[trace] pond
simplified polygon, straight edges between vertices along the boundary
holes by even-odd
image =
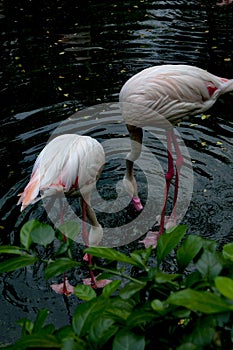
[[[233,78],[233,6],[216,6],[215,1],[166,1],[117,1],[111,3],[107,1],[44,1],[42,6],[35,0],[11,2],[0,0],[1,47],[2,51],[0,66],[1,82],[1,136],[0,140],[1,182],[1,203],[0,244],[19,244],[19,230],[26,221],[33,218],[46,221],[47,217],[39,202],[21,214],[17,204],[17,196],[28,182],[34,161],[54,131],[59,128],[62,122],[75,118],[79,121],[77,131],[88,134],[109,146],[109,141],[119,145],[112,157],[110,151],[98,188],[106,203],[117,197],[117,186],[124,176],[125,168],[124,154],[129,136],[116,106],[120,89],[127,79],[144,68],[164,64],[184,64],[195,65],[222,77]],[[192,197],[181,222],[188,225],[189,232],[216,240],[220,245],[232,241],[233,235],[232,206],[233,201],[232,168],[233,95],[229,93],[221,97],[205,116],[198,115],[181,122],[177,129],[188,150],[192,161],[194,181]],[[1,320],[0,344],[12,343],[20,334],[20,328],[15,322],[24,316],[33,319],[40,308],[49,308],[50,319],[57,327],[67,324],[77,304],[77,299],[71,296],[68,300],[53,292],[43,277],[43,266],[37,266],[1,276]],[[116,215],[110,212],[97,213],[102,225],[108,227],[120,227],[136,217],[134,211],[129,206]],[[150,149],[160,166],[165,169],[167,164],[166,151],[162,144],[148,133],[145,137],[145,144]],[[143,203],[147,200],[147,183],[142,170],[138,167],[136,174]],[[70,278],[71,283],[78,284],[88,271],[76,271]],[[130,251],[139,247],[137,242],[120,244],[122,250]],[[143,221],[144,234],[151,226],[151,222]],[[77,247],[77,256],[83,248]]]

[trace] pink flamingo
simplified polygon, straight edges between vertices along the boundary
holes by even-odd
[[[98,245],[103,237],[103,230],[97,219],[90,202],[91,196],[91,192],[102,171],[103,166],[105,162],[105,156],[103,148],[98,141],[88,136],[82,136],[74,134],[65,134],[55,138],[45,146],[39,155],[34,165],[31,177],[29,182],[20,196],[17,204],[22,204],[21,211],[30,204],[32,204],[43,198],[57,195],[62,192],[67,196],[77,196],[81,198],[82,212],[82,233],[84,242],[86,247]],[[91,285],[96,288],[96,281],[92,270],[90,270]],[[89,235],[86,228],[86,215],[89,220],[91,227]],[[66,287],[66,280],[64,275],[64,281],[63,294],[68,294]],[[92,265],[92,257],[88,255],[84,258]]]
[[[124,181],[127,190],[132,196],[132,202],[136,210],[143,210],[138,193],[136,181],[134,177],[133,170],[134,161],[139,158],[141,152],[143,133],[142,128],[146,126],[156,126],[166,129],[168,160],[168,170],[165,176],[166,184],[162,209],[159,232],[154,232],[154,243],[156,244],[158,238],[164,231],[166,204],[171,181],[174,176],[174,164],[172,154],[172,143],[176,153],[176,176],[173,207],[174,214],[177,199],[179,178],[180,170],[183,163],[183,158],[175,135],[172,126],[176,124],[185,117],[189,115],[195,115],[209,109],[215,102],[220,95],[233,90],[233,79],[230,80],[216,76],[204,70],[194,66],[182,65],[163,65],[161,66],[156,66],[145,69],[130,78],[122,87],[119,98],[122,114],[129,132],[131,143],[131,152],[127,155],[126,164],[126,173]],[[151,230],[148,238],[151,244]]]

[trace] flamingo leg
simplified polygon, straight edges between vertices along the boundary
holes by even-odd
[[[64,218],[63,205],[61,197],[59,196],[60,215],[60,220],[62,225],[64,222]],[[63,283],[62,294],[67,295],[69,295],[70,294],[67,289],[66,282],[66,272],[64,272],[63,275]],[[64,243],[67,239],[66,235],[62,232],[63,237],[63,241]]]
[[[138,159],[141,153],[142,143],[143,133],[142,128],[137,127],[130,125],[127,124],[127,128],[129,132],[130,136],[131,144],[131,152],[127,155],[126,164],[126,172],[125,179],[129,181],[130,185],[130,188],[128,188],[128,193],[132,196],[132,200],[131,201],[134,207],[137,211],[141,211],[143,208],[138,193],[137,185],[133,172],[134,161]]]
[[[174,169],[172,153],[172,135],[173,131],[170,130],[166,132],[167,144],[168,164],[168,168],[167,172],[165,176],[166,184],[164,195],[163,204],[161,215],[160,223],[159,234],[160,236],[164,231],[164,227],[166,210],[166,206],[169,190],[172,179],[174,176]]]
[[[88,242],[88,234],[87,230],[86,225],[87,204],[83,198],[81,198],[82,206],[82,235],[85,246],[86,246],[87,249],[89,245]],[[93,288],[97,288],[93,271],[90,268],[89,272],[91,281],[91,285]],[[91,266],[93,265],[92,260],[92,255],[88,254],[87,254],[87,259],[89,266]]]
[[[184,162],[184,158],[183,157],[175,134],[173,130],[172,135],[173,143],[175,148],[176,156],[176,176],[174,193],[173,208],[173,216],[176,220],[176,209],[178,193],[179,184],[180,172],[182,166]]]

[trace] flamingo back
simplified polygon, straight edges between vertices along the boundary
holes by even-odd
[[[18,204],[22,203],[21,211],[28,205],[33,203],[42,198],[61,192],[68,194],[71,192],[76,195],[82,195],[90,192],[100,174],[105,161],[105,156],[103,148],[98,141],[88,136],[84,136],[73,134],[65,134],[55,138],[45,146],[39,155],[34,165],[30,181],[19,198]],[[39,193],[41,194],[39,198]]]
[[[186,116],[200,113],[205,111],[211,107],[220,95],[233,90],[233,79],[230,80],[218,77],[204,70],[194,66],[182,65],[163,65],[148,68],[138,73],[129,79],[124,85],[121,90],[119,99],[123,117],[128,124],[140,127],[154,125],[152,126],[165,127],[168,121],[173,124],[175,124]]]

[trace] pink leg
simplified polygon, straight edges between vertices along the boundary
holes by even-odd
[[[175,219],[176,217],[176,208],[178,193],[179,183],[180,171],[184,161],[179,145],[177,141],[176,135],[175,135],[173,131],[172,134],[173,143],[175,148],[176,156],[176,174],[175,187],[174,194],[173,209],[173,213],[172,215]]]
[[[164,231],[164,224],[165,220],[166,206],[168,195],[169,190],[172,178],[174,177],[174,170],[172,152],[172,135],[173,131],[168,131],[166,132],[167,142],[168,164],[168,170],[165,176],[166,184],[165,192],[164,195],[163,206],[161,214],[160,227],[159,232],[160,236]]]
[[[88,247],[88,233],[86,227],[86,203],[84,199],[82,199],[82,234],[84,243],[86,247],[87,249]],[[95,280],[95,278],[94,274],[92,270],[89,271],[91,280],[91,285],[93,288],[97,288]],[[91,267],[92,265],[92,257],[89,253],[88,256],[88,263]]]
[[[67,289],[66,282],[66,274],[64,271],[63,276],[63,285],[62,294],[67,295],[69,295],[70,294]],[[59,196],[60,210],[60,218],[62,225],[64,222],[64,215],[62,201],[60,197]],[[62,232],[63,238],[64,243],[67,239],[66,235],[63,233]]]

